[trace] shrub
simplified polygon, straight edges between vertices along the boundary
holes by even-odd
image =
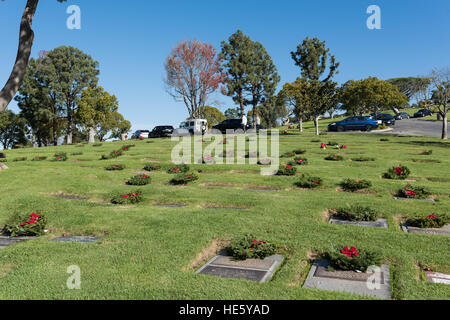
[[[141,202],[143,199],[142,195],[140,190],[135,190],[137,191],[130,192],[126,194],[123,194],[115,196],[111,199],[111,203],[114,204],[135,204]]]
[[[275,254],[277,250],[276,246],[266,241],[259,240],[255,237],[251,235],[245,235],[242,239],[236,240],[231,243],[225,249],[227,253],[237,260],[256,259],[265,259],[265,258]]]
[[[35,157],[31,160],[34,161],[43,161],[47,159],[47,157],[41,157],[37,156],[39,157]]]
[[[284,166],[280,166],[278,171],[277,174],[277,175],[282,176],[293,176],[296,174],[297,168],[294,166],[287,164],[289,165]]]
[[[332,249],[324,254],[324,258],[330,262],[330,270],[356,271],[360,271],[365,272],[371,266],[380,266],[382,263],[382,255],[378,252],[374,251],[374,252],[362,250],[352,247],[349,249],[347,245],[345,248],[339,249]]]
[[[151,182],[151,178],[149,176],[145,175],[137,175],[132,177],[127,181],[128,186],[129,185],[133,185],[140,186],[149,184]]]
[[[61,162],[67,161],[68,157],[67,158],[67,153],[63,152],[59,152],[54,155],[55,161],[63,161]]]
[[[348,178],[343,180],[340,184],[344,191],[348,191],[353,192],[358,191],[356,190],[366,189],[372,186],[371,182],[367,180],[356,180]]]
[[[145,165],[143,169],[146,171],[153,171],[160,170],[161,168],[161,166],[159,164],[155,163],[149,163]]]
[[[360,162],[366,162],[373,161],[377,160],[375,158],[365,157],[360,157],[356,158],[352,158],[351,160],[353,161]]]
[[[397,194],[398,197],[408,198],[423,199],[427,198],[427,197],[432,194],[424,187],[418,186],[413,186],[409,184],[404,188],[400,189]]]
[[[427,150],[429,151],[425,151],[420,154],[422,155],[432,155],[433,151],[434,150]]]
[[[34,213],[30,215],[26,215],[16,214],[11,217],[6,223],[4,227],[6,234],[13,237],[28,236],[39,236],[43,235],[47,224],[47,220],[45,216]]]
[[[14,158],[13,161],[14,162],[19,162],[26,161],[27,159],[27,157],[16,157],[18,158]]]
[[[297,149],[293,151],[294,154],[299,155],[305,154],[307,151],[304,149]]]
[[[300,178],[295,184],[297,186],[301,188],[316,188],[322,185],[323,182],[321,178],[320,177],[316,177],[305,174],[303,174]]]
[[[299,157],[295,157],[293,161],[288,162],[288,165],[295,166],[307,165],[308,164],[308,160],[305,158]]]
[[[174,185],[180,185],[184,184],[184,185],[195,181],[199,179],[198,175],[194,173],[178,173],[171,179],[170,183]]]
[[[334,155],[330,155],[326,157],[325,156],[325,160],[332,161],[343,161],[344,159],[341,155],[335,154]]]
[[[347,208],[340,208],[336,210],[336,213],[332,216],[343,220],[354,221],[375,221],[378,219],[379,213],[375,210],[371,208],[358,205],[354,205]]]
[[[423,216],[419,216],[411,218],[409,218],[405,223],[409,226],[421,228],[441,228],[446,225],[450,223],[450,218],[448,215],[444,214],[431,214],[433,215]]]
[[[383,178],[388,179],[403,180],[407,178],[410,174],[410,170],[408,167],[404,166],[399,166],[391,168],[387,172],[383,174]]]
[[[184,164],[179,164],[181,165],[176,165],[169,167],[168,171],[167,172],[171,174],[184,173],[188,172],[190,168],[189,167],[188,165]]]
[[[119,164],[120,165],[114,164],[116,165],[110,165],[106,167],[105,166],[105,170],[110,171],[120,171],[125,169],[125,165]]]

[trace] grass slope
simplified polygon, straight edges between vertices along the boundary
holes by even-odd
[[[381,142],[379,136],[367,134],[328,134],[319,138],[324,144],[331,140],[348,146],[348,150],[320,150],[320,143],[310,141],[318,138],[308,134],[281,136],[281,153],[300,148],[306,148],[309,165],[300,167],[297,174],[310,173],[324,178],[324,187],[319,190],[301,190],[293,186],[296,177],[261,176],[257,165],[194,165],[195,170],[202,170],[199,181],[187,186],[172,186],[167,183],[172,177],[164,170],[153,172],[151,184],[141,187],[146,200],[134,206],[114,206],[107,203],[114,191],[128,192],[131,188],[124,183],[150,159],[169,166],[171,150],[175,143],[163,138],[150,143],[137,141],[136,146],[116,160],[98,161],[101,155],[120,148],[123,142],[105,143],[99,148],[88,145],[6,151],[9,169],[0,172],[0,227],[14,210],[29,213],[39,210],[48,216],[50,233],[43,238],[8,247],[0,251],[0,299],[362,299],[351,294],[302,289],[302,285],[308,271],[310,254],[338,244],[381,250],[391,269],[393,298],[398,299],[449,299],[450,287],[423,281],[419,266],[450,273],[450,242],[447,236],[404,234],[399,227],[400,216],[406,217],[419,213],[447,212],[450,205],[450,144],[433,138],[389,136],[390,142]],[[198,275],[190,265],[215,239],[224,240],[238,237],[248,232],[279,245],[287,258],[285,263],[270,282],[265,284]],[[389,229],[367,228],[326,224],[324,213],[329,208],[341,207],[352,203],[369,205],[379,210],[389,221]],[[394,200],[391,194],[407,182],[386,180],[380,177],[390,166],[405,164],[420,181],[414,183],[428,187],[436,197],[436,203]],[[373,193],[366,194],[336,192],[338,185],[345,177],[371,180]],[[69,235],[92,235],[105,236],[97,244],[57,243],[48,241],[65,233]],[[67,290],[67,270],[72,264],[81,267],[81,290]],[[89,201],[67,200],[49,195],[58,191],[88,197]],[[12,158],[23,157],[47,156],[50,160],[39,162],[12,162]],[[206,204],[247,207],[246,211],[223,209],[203,209]],[[67,152],[69,159],[66,163],[50,161],[57,150]],[[342,162],[325,161],[324,156],[339,152],[347,159]],[[107,164],[126,164],[126,170],[109,172],[103,169]],[[157,203],[187,203],[185,208],[169,208],[153,206]],[[374,162],[350,162],[348,158],[361,156],[377,158]],[[249,186],[280,188],[279,192],[249,190]],[[441,163],[417,163],[412,159],[435,159]],[[433,156],[420,156],[421,151],[433,149]],[[85,154],[78,156],[69,155],[81,151]],[[430,181],[425,178],[438,178],[439,182]]]

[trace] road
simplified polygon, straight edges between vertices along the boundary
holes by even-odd
[[[398,134],[415,135],[435,137],[441,137],[442,133],[442,121],[424,121],[416,119],[406,119],[404,120],[396,121],[396,124],[391,131],[383,132],[378,133],[381,134]],[[372,133],[377,133],[376,131],[372,131]]]

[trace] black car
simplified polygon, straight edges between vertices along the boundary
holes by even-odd
[[[151,139],[152,138],[155,138],[168,137],[172,135],[174,131],[175,130],[173,126],[158,126],[154,128],[150,134]]]
[[[389,125],[387,126],[394,125],[395,125],[396,121],[395,117],[390,114],[383,113],[379,113],[371,117],[375,120],[381,120],[384,125]]]
[[[410,119],[410,115],[409,114],[405,112],[402,112],[398,114],[395,116],[396,121],[397,120]]]
[[[240,119],[228,119],[212,127],[212,129],[214,129],[218,130],[223,133],[226,133],[226,130],[235,130],[242,129],[242,120]]]
[[[419,118],[428,116],[432,116],[433,114],[430,110],[426,109],[422,109],[420,110],[414,114],[414,118]]]

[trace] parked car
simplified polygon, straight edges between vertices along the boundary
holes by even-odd
[[[350,130],[359,130],[370,131],[378,128],[379,124],[376,120],[370,119],[370,117],[364,116],[353,116],[338,122],[332,123],[328,126],[328,131],[336,131],[340,132]]]
[[[397,120],[410,119],[410,115],[409,114],[405,112],[400,112],[402,113],[398,113],[395,117],[395,120]]]
[[[242,129],[242,119],[228,119],[212,127],[212,129],[214,129],[218,130],[223,133],[226,133],[226,130],[235,130]]]
[[[396,121],[395,117],[393,115],[385,113],[378,113],[377,112],[376,117],[374,113],[373,115],[372,113],[371,118],[375,120],[382,121],[382,125],[383,124],[388,126],[395,125]]]
[[[174,127],[172,126],[158,126],[154,128],[150,134],[150,137],[153,138],[168,137],[172,135],[174,131]]]
[[[148,130],[138,130],[132,135],[132,139],[140,139],[141,137],[145,139],[148,139],[150,134],[150,131]]]
[[[428,116],[432,116],[433,114],[430,110],[426,109],[422,109],[420,110],[414,114],[414,118],[419,118]]]
[[[178,134],[182,134],[182,132],[186,132],[192,135],[193,134],[205,134],[208,128],[208,121],[205,119],[192,119],[194,120],[189,120],[181,123],[179,129],[177,130]]]

